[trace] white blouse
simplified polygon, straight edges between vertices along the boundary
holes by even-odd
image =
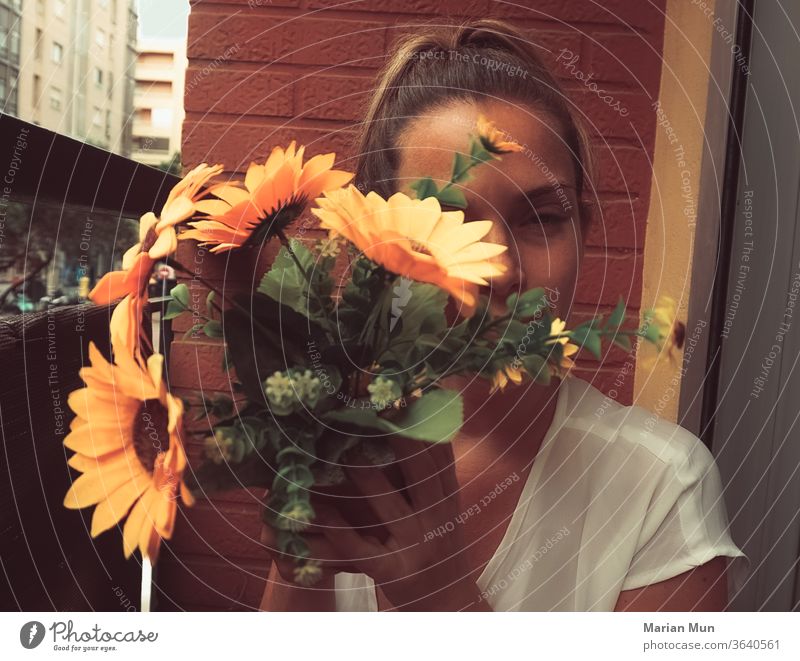
[[[742,587],[751,563],[730,537],[719,471],[709,450],[694,434],[637,406],[623,406],[580,378],[569,373],[559,386],[555,415],[536,457],[502,542],[476,583],[494,611],[613,611],[620,592],[663,581],[721,556],[728,556],[728,590],[730,598]],[[341,572],[335,576],[336,606],[339,611],[377,611],[374,583],[367,575]]]

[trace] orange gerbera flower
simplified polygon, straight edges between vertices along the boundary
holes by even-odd
[[[122,270],[108,273],[101,278],[89,294],[89,299],[98,304],[107,304],[123,296],[130,295],[135,297],[145,295],[152,269],[156,261],[174,253],[177,246],[175,225],[189,218],[194,214],[197,200],[207,194],[208,190],[203,188],[212,177],[222,173],[222,165],[209,166],[203,163],[192,170],[177,184],[173,187],[159,217],[150,211],[140,218],[139,229],[139,242],[126,251],[123,257]]]
[[[352,173],[331,169],[335,160],[335,154],[316,155],[303,165],[304,145],[295,150],[295,140],[286,149],[275,147],[263,165],[252,162],[247,171],[243,188],[236,182],[214,186],[210,191],[219,199],[202,201],[196,205],[198,211],[208,214],[209,218],[189,223],[194,229],[181,234],[180,239],[194,239],[203,243],[214,244],[211,253],[222,252],[240,247],[245,244],[260,245],[297,218],[303,210],[308,200],[316,197],[324,192],[342,187],[353,177]]]
[[[514,141],[506,139],[506,134],[495,128],[495,123],[487,119],[484,115],[480,114],[477,120],[478,137],[486,150],[495,155],[523,151],[523,146]]]
[[[331,237],[344,236],[368,257],[393,273],[418,281],[434,284],[448,292],[465,307],[465,316],[473,315],[477,300],[478,285],[489,285],[485,278],[500,275],[506,271],[505,265],[488,261],[506,250],[507,246],[479,241],[491,230],[492,222],[488,220],[465,223],[463,211],[443,212],[437,198],[413,199],[402,193],[396,193],[387,200],[372,191],[365,197],[355,186],[351,185],[346,189],[330,191],[316,201],[319,206],[311,211],[321,219],[320,227],[329,231]]]
[[[95,537],[115,525],[128,514],[123,531],[124,554],[128,558],[137,547],[152,562],[156,561],[161,539],[169,539],[173,533],[179,491],[185,504],[190,505],[195,501],[181,478],[187,462],[181,436],[183,408],[181,401],[168,393],[162,377],[163,357],[159,354],[151,355],[145,368],[130,355],[118,335],[114,342],[114,364],[108,363],[92,342],[89,347],[90,367],[81,368],[80,375],[87,386],[69,394],[68,404],[76,414],[63,445],[76,452],[67,463],[83,474],[72,484],[64,499],[64,506],[75,509],[96,505],[92,519],[91,536]]]

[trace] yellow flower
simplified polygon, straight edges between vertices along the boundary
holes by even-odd
[[[155,262],[166,257],[174,252],[177,246],[175,225],[189,218],[194,214],[196,202],[208,192],[204,187],[210,178],[222,173],[222,166],[218,165],[211,167],[204,163],[191,170],[178,184],[173,187],[158,217],[151,211],[140,217],[139,230],[139,242],[135,244],[124,253],[122,263],[122,270],[107,273],[97,283],[88,296],[96,304],[107,304],[123,296],[146,297],[146,290]]]
[[[645,312],[645,329],[650,337],[654,338],[659,353],[655,358],[651,356],[644,359],[642,364],[646,367],[653,367],[660,357],[665,354],[673,367],[677,367],[679,353],[683,346],[686,331],[685,324],[677,319],[678,311],[676,300],[667,295],[661,295],[654,308]]]
[[[397,275],[436,285],[450,294],[464,306],[466,317],[474,313],[479,285],[489,285],[485,278],[500,275],[506,271],[505,265],[488,261],[506,250],[507,246],[479,241],[491,230],[492,222],[488,220],[465,223],[463,211],[442,212],[438,199],[431,197],[422,200],[410,198],[402,193],[396,193],[386,200],[372,191],[366,197],[352,184],[346,189],[330,191],[316,201],[319,206],[311,211],[320,218],[320,228],[329,230],[330,237],[342,236],[351,242],[370,259]]]
[[[492,379],[490,393],[491,395],[498,390],[504,391],[509,381],[509,380],[518,385],[522,382],[524,374],[522,370],[512,365],[507,365],[496,372]]]
[[[347,172],[331,169],[335,159],[335,153],[315,156],[303,165],[304,145],[296,150],[294,140],[287,149],[275,147],[264,164],[251,163],[246,174],[243,188],[236,182],[214,186],[210,190],[218,199],[204,200],[196,205],[198,211],[208,214],[209,218],[189,223],[193,229],[181,234],[180,239],[194,239],[203,243],[213,244],[212,253],[227,251],[241,246],[248,241],[258,245],[294,220],[302,211],[307,201],[329,190],[340,188],[349,182],[353,175]]]
[[[144,366],[135,360],[119,335],[112,335],[115,364],[109,363],[92,342],[89,346],[90,366],[81,368],[80,375],[87,386],[69,394],[68,404],[76,414],[63,444],[76,453],[67,462],[82,474],[72,485],[64,499],[64,506],[75,509],[96,505],[92,519],[91,536],[95,537],[114,526],[127,515],[123,530],[124,556],[129,557],[137,547],[152,562],[156,562],[161,539],[169,539],[173,532],[179,491],[184,504],[191,505],[194,501],[182,478],[187,461],[181,437],[183,407],[181,401],[169,394],[162,378],[163,357],[159,354],[152,355]]]
[[[549,364],[551,375],[562,378],[566,372],[573,368],[576,363],[569,357],[578,352],[579,347],[569,342],[569,337],[562,337],[557,339],[549,340],[547,344],[559,343],[563,345],[562,354],[562,358],[559,365]],[[550,335],[553,336],[563,333],[566,327],[566,322],[556,317],[551,323]]]
[[[519,152],[523,150],[523,146],[512,140],[506,140],[504,133],[495,128],[495,123],[487,119],[484,115],[479,114],[477,121],[478,136],[484,148],[492,154],[501,154],[513,152]]]

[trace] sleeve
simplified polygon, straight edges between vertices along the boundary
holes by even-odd
[[[664,467],[645,514],[636,549],[621,589],[626,590],[638,588],[671,578],[703,564],[718,556],[730,557],[727,569],[729,599],[741,589],[750,568],[750,560],[733,542],[728,529],[728,521],[720,475],[712,454],[699,438],[687,430],[669,422],[669,451],[665,453]]]

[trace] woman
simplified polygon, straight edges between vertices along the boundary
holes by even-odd
[[[722,610],[727,604],[727,581],[739,587],[747,559],[730,539],[718,472],[706,447],[692,434],[637,407],[622,407],[583,380],[570,375],[545,387],[525,383],[509,388],[493,388],[483,380],[453,377],[444,385],[461,390],[465,404],[465,425],[452,444],[433,447],[403,441],[394,445],[409,489],[409,503],[376,468],[354,468],[348,473],[391,534],[385,543],[363,536],[346,524],[338,512],[318,507],[319,534],[310,536],[313,557],[326,559],[324,580],[309,590],[291,584],[292,561],[273,552],[274,561],[261,607],[268,610]],[[557,83],[524,37],[504,22],[485,20],[459,27],[431,29],[403,41],[385,71],[365,120],[355,177],[359,187],[388,196],[423,176],[449,180],[453,152],[461,149],[482,114],[524,149],[478,168],[462,188],[468,202],[467,219],[495,220],[489,241],[507,244],[510,249],[498,258],[509,268],[486,289],[494,313],[503,311],[508,294],[543,285],[555,316],[568,317],[591,219],[591,169],[587,138]],[[261,538],[267,549],[275,549],[275,534],[266,527]],[[498,375],[496,386],[517,374]],[[727,568],[726,557],[738,559]]]

